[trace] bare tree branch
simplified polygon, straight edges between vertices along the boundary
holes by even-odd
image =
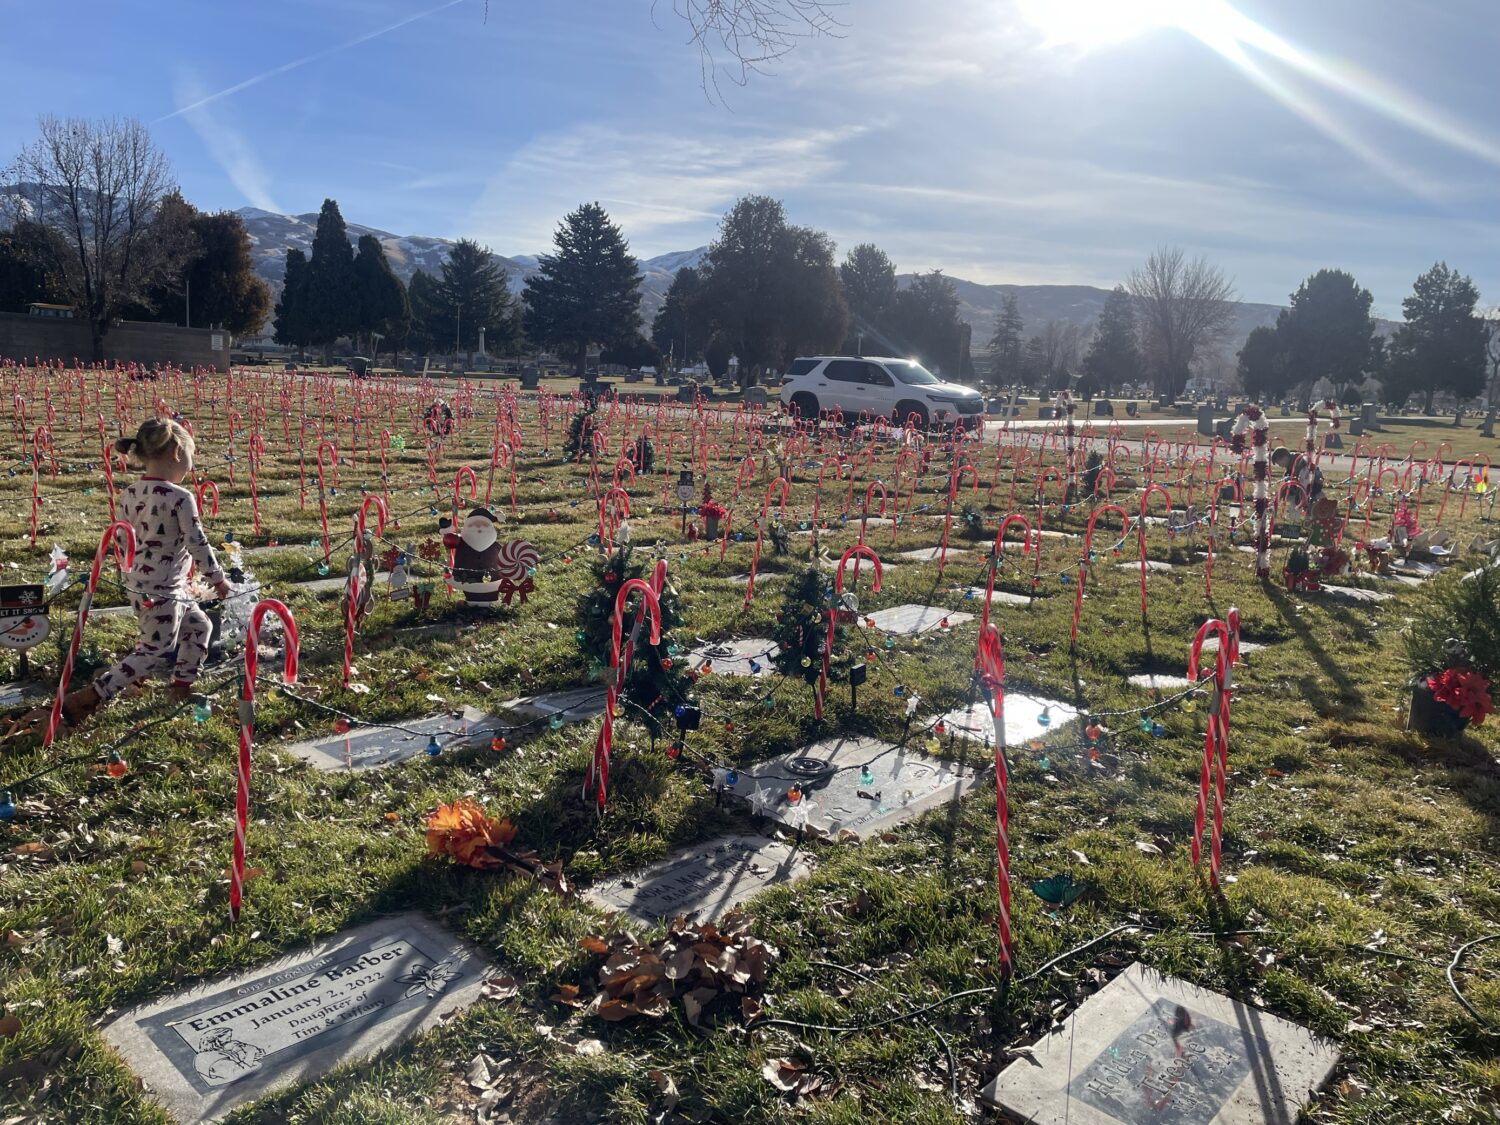
[[[702,84],[706,93],[719,97],[721,75],[739,87],[746,85],[753,74],[764,74],[772,64],[792,51],[799,41],[824,36],[841,37],[844,26],[834,12],[844,4],[838,0],[671,0],[674,13],[690,28],[689,41],[699,49]],[[657,6],[665,0],[653,0],[653,17]]]
[[[1142,350],[1149,366],[1154,370],[1156,390],[1162,394],[1179,394],[1186,381],[1190,366],[1200,350],[1216,341],[1233,322],[1236,295],[1233,284],[1219,268],[1202,258],[1188,260],[1180,248],[1161,247],[1127,278],[1127,287],[1135,299]]]

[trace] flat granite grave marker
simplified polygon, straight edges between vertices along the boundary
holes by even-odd
[[[354,726],[347,735],[333,733],[310,740],[284,745],[281,749],[322,770],[369,770],[394,764],[425,753],[429,738],[436,736],[444,752],[472,747],[490,741],[487,729],[494,721],[476,709],[466,707],[458,714],[451,713],[399,721],[404,730],[381,726]]]
[[[939,561],[941,554],[941,547],[932,547],[904,551],[897,553],[896,557],[901,559],[922,562],[934,562]],[[950,543],[947,552],[947,558],[962,557],[968,552],[962,547],[955,546]]]
[[[583,894],[601,909],[620,912],[646,925],[683,915],[696,915],[698,921],[714,921],[742,901],[772,884],[795,880],[811,872],[817,863],[810,853],[789,842],[756,835],[733,835],[696,844],[671,854],[639,872],[601,882]]]
[[[1154,691],[1171,692],[1181,691],[1193,686],[1195,681],[1180,675],[1160,673],[1142,673],[1129,676],[1126,681],[1130,686]]]
[[[742,773],[728,791],[751,804],[752,809],[794,829],[809,825],[831,835],[847,829],[863,835],[895,825],[929,809],[955,800],[985,776],[972,767],[946,762],[916,750],[865,737],[839,736],[757,764],[751,773]],[[794,785],[802,791],[800,800],[792,804],[787,793]],[[860,768],[867,765],[869,771],[867,781]]]
[[[35,701],[49,698],[55,686],[36,682],[13,682],[0,685],[0,709],[7,709]]]
[[[1299,1026],[1223,996],[1162,975],[1136,962],[1088,1000],[1056,1030],[1003,1070],[983,1091],[985,1100],[1036,1125],[1282,1125],[1293,1125],[1302,1107],[1329,1076],[1338,1059],[1338,1049]]]
[[[310,1080],[347,1061],[368,1059],[477,1001],[490,968],[480,951],[416,913],[383,918],[339,934],[312,947],[257,968],[130,1010],[105,1027],[103,1034],[155,1096],[182,1122],[211,1120],[274,1089]]]
[[[1034,599],[1025,595],[997,589],[990,592],[990,603],[997,603],[1020,606],[1030,606],[1034,604]],[[972,594],[974,599],[982,601],[985,595],[985,587],[968,587],[968,592]]]
[[[605,701],[605,689],[601,684],[516,698],[502,703],[501,707],[519,721],[558,717],[564,722],[579,722],[603,713]]]
[[[873,627],[883,632],[904,635],[916,635],[939,628],[943,620],[947,620],[950,627],[958,625],[974,619],[974,614],[937,607],[915,604],[904,604],[874,612],[866,615]]]
[[[746,677],[764,674],[779,650],[775,642],[767,638],[745,637],[707,643],[696,648],[690,653],[690,667],[699,668],[705,662],[710,662],[712,674]],[[750,665],[753,660],[758,666],[758,670],[752,671]]]
[[[1002,713],[1007,746],[1018,746],[1036,738],[1043,738],[1080,716],[1078,710],[1064,703],[1015,692],[1008,691],[1004,694]],[[946,728],[958,736],[981,742],[994,743],[994,723],[988,706],[982,701],[965,708],[955,709],[940,716]]]

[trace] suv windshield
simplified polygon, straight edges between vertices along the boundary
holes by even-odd
[[[926,385],[934,384],[941,382],[919,363],[903,360],[887,360],[882,363],[897,379],[908,385]]]

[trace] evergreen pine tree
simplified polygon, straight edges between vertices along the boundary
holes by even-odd
[[[360,336],[362,346],[367,345],[375,332],[394,339],[403,333],[406,320],[410,317],[410,307],[405,287],[391,269],[382,245],[373,235],[366,234],[360,237],[353,265],[354,286],[352,295],[357,307],[356,330]]]
[[[603,345],[634,336],[640,327],[640,275],[623,235],[598,203],[584,204],[564,218],[554,236],[555,253],[541,256],[536,273],[527,280],[524,293],[527,334],[534,340],[572,358],[576,375],[584,375],[589,346]]]
[[[486,348],[503,352],[510,349],[517,335],[516,316],[505,277],[491,252],[471,239],[460,239],[454,246],[442,267],[442,278],[435,293],[440,319],[431,327],[444,329],[444,333],[434,332],[434,344],[440,348],[456,344],[459,349],[471,352],[477,347],[480,328],[486,330]]]
[[[564,442],[564,459],[570,461],[577,458],[581,450],[586,452],[592,443],[594,430],[598,422],[596,414],[598,405],[597,398],[589,394],[570,420],[568,432]]]
[[[308,305],[308,262],[302,250],[294,248],[287,250],[287,255],[282,292],[275,305],[274,322],[274,341],[285,346],[305,347],[312,342]]]
[[[1102,394],[1110,395],[1118,385],[1139,380],[1143,364],[1137,345],[1132,298],[1124,286],[1117,286],[1106,298],[1094,336],[1082,367]]]
[[[641,722],[656,736],[680,705],[696,705],[688,672],[688,658],[680,653],[669,633],[681,623],[679,592],[669,579],[657,598],[662,612],[659,644],[649,644],[649,624],[643,626],[635,642],[617,714],[624,719]],[[650,570],[635,558],[631,547],[624,544],[607,556],[601,553],[590,563],[596,585],[577,602],[577,642],[588,663],[588,675],[604,682],[609,682],[613,616],[618,592],[628,578],[650,579]],[[630,641],[634,613],[625,617],[622,647]]]
[[[353,250],[348,239],[346,227],[336,202],[325,198],[318,220],[307,269],[306,304],[310,342],[324,346],[325,360],[332,344],[341,337],[356,331],[358,313],[354,292]]]
[[[1011,385],[1021,382],[1024,377],[1023,355],[1024,339],[1024,323],[1014,294],[1008,294],[1003,298],[1002,307],[996,318],[994,330],[989,346],[992,363],[992,377],[999,385]]]
[[[771,636],[779,648],[772,662],[780,674],[788,678],[800,678],[810,685],[819,682],[823,649],[827,640],[827,619],[831,598],[829,577],[814,562],[798,572],[783,598]],[[847,609],[855,604],[852,595],[845,592],[845,606],[835,627],[834,657],[830,664],[830,680],[843,679],[855,658],[840,651],[844,632],[843,621],[848,615]]]

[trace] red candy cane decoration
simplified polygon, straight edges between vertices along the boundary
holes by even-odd
[[[1224,811],[1230,715],[1231,668],[1238,658],[1239,622],[1237,609],[1231,608],[1227,622],[1209,619],[1199,628],[1192,644],[1187,670],[1188,679],[1198,680],[1201,651],[1205,640],[1210,633],[1217,634],[1218,642],[1208,719],[1205,725],[1205,742],[1191,851],[1192,862],[1196,867],[1200,862],[1210,788],[1213,793],[1213,816],[1210,851],[1210,882],[1218,888]]]
[[[941,578],[946,562],[946,554],[951,523],[952,508],[956,498],[959,482],[965,473],[973,478],[975,489],[979,483],[979,475],[972,463],[966,462],[955,466],[950,474],[950,478],[939,560],[938,577]]]
[[[985,624],[980,629],[975,661],[975,672],[987,692],[995,732],[997,883],[998,908],[997,925],[1002,974],[1008,977],[1014,968],[1010,918],[1009,852],[1008,847],[1008,772],[1005,760],[1005,735],[1003,715],[1003,692],[1004,670],[1003,646],[999,633],[993,625]]]
[[[331,442],[321,441],[317,449],[317,460],[318,493],[324,553],[324,566],[329,565],[331,547],[328,526],[325,480],[325,463],[324,456],[326,451],[329,457],[328,464],[332,469],[334,488],[338,483],[337,465],[338,457],[336,448]]]
[[[220,491],[217,485],[212,479],[204,477],[195,488],[200,515],[206,512],[209,517],[216,517],[219,507]],[[211,493],[211,503],[205,509],[205,496]]]
[[[609,760],[611,751],[615,704],[628,672],[629,654],[622,660],[623,622],[626,603],[631,593],[639,592],[643,600],[640,613],[649,615],[651,623],[649,644],[660,644],[661,626],[661,610],[657,595],[650,584],[636,577],[623,582],[617,595],[612,622],[610,663],[616,674],[606,692],[606,702],[601,729],[596,742],[594,758],[584,782],[583,795],[587,797],[594,792],[597,811],[602,815],[606,806]]]
[[[784,517],[789,488],[789,482],[784,478],[778,477],[769,484],[764,495],[761,513],[757,523],[757,535],[749,574],[744,607],[748,608],[753,597],[755,582],[765,525],[773,492],[779,489],[780,515]]]
[[[854,581],[858,580],[858,557],[863,556],[869,558],[874,567],[874,578],[871,592],[879,592],[883,566],[873,549],[861,543],[846,550],[841,557],[835,573],[834,588],[834,604],[827,612],[828,627],[821,657],[820,677],[814,701],[816,719],[822,718],[834,642],[837,617],[842,608],[843,581],[845,569],[851,558],[857,560]]]
[[[366,579],[363,562],[365,555],[366,521],[369,509],[373,504],[376,514],[376,536],[382,535],[385,529],[388,513],[382,497],[368,494],[361,505],[354,520],[354,554],[346,581],[345,598],[345,638],[342,683],[346,687],[350,684],[353,653],[353,640],[357,622],[357,609]]]
[[[250,755],[254,731],[255,690],[260,630],[265,616],[274,613],[282,622],[286,631],[284,655],[283,682],[290,685],[297,681],[298,633],[294,617],[284,604],[274,599],[266,599],[257,603],[251,612],[247,632],[239,711],[240,725],[236,814],[229,898],[231,922],[238,922],[243,894],[251,766]]]
[[[601,547],[607,553],[613,550],[615,536],[622,522],[631,516],[629,494],[621,487],[612,487],[602,496],[599,507],[598,532]]]
[[[1172,506],[1170,494],[1165,486],[1154,482],[1147,485],[1142,494],[1139,505],[1138,516],[1139,576],[1141,612],[1144,619],[1147,613],[1147,599],[1146,512],[1151,495],[1155,492],[1161,493],[1166,500],[1169,523]]]
[[[1005,534],[1012,523],[1019,523],[1023,529],[1022,550],[1023,561],[1031,549],[1031,523],[1024,515],[1013,513],[1002,519],[994,541],[987,576],[984,605],[981,618],[981,627],[988,624],[991,600],[993,593],[996,570],[1001,561]]]
[[[265,441],[257,429],[251,433],[247,440],[247,455],[249,483],[252,511],[253,533],[258,537],[261,530],[258,493],[258,473],[261,460],[265,454]]]
[[[1120,514],[1122,521],[1122,538],[1128,534],[1129,516],[1121,506],[1116,504],[1107,504],[1096,508],[1091,514],[1087,524],[1082,554],[1079,559],[1076,581],[1075,602],[1070,635],[1070,649],[1076,646],[1076,640],[1087,573],[1092,557],[1092,537],[1098,517],[1112,511]]]
[[[477,476],[469,466],[462,466],[456,471],[452,485],[452,535],[459,536],[461,527],[459,518],[463,483],[467,481],[469,488],[468,495],[471,500],[477,497]],[[451,591],[452,587],[452,577],[456,556],[456,546],[449,549],[448,573]]]
[[[127,521],[114,521],[106,528],[97,547],[80,603],[74,629],[60,675],[57,693],[52,706],[43,742],[44,749],[52,744],[62,717],[63,698],[66,694],[104,559],[110,550],[114,550],[122,571],[127,571],[132,567],[136,545],[134,530]],[[122,553],[117,536],[124,542]]]

